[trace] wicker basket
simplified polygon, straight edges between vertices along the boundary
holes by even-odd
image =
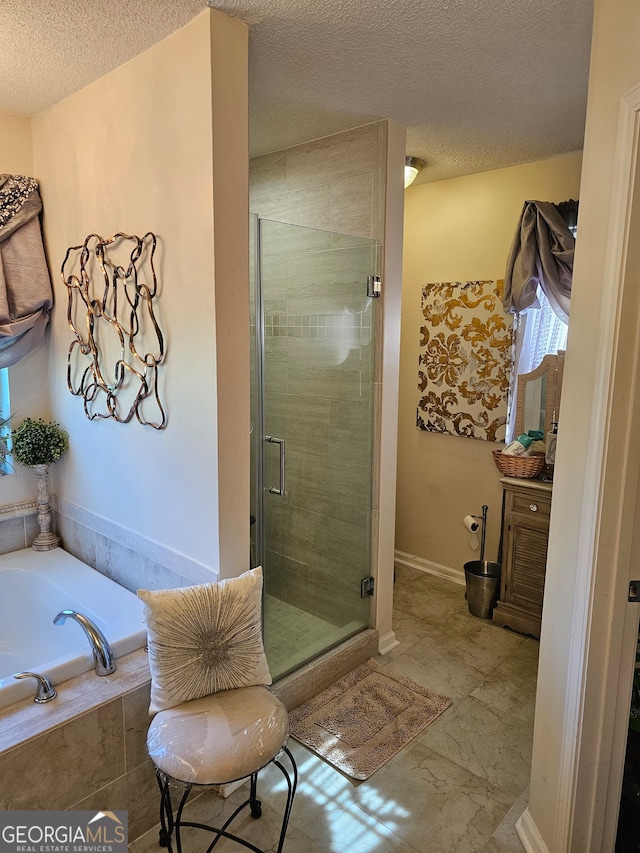
[[[532,479],[538,477],[542,471],[545,463],[545,454],[541,452],[536,452],[527,456],[504,455],[501,450],[493,450],[492,453],[496,466],[502,475],[512,477],[519,478]]]

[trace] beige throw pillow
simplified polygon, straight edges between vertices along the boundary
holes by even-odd
[[[214,583],[155,591],[141,589],[136,592],[145,605],[145,616],[148,633],[149,662],[152,677],[150,714],[173,707],[183,702],[203,697],[219,691],[241,687],[272,684],[264,651],[261,632],[262,570],[259,566],[237,577]]]

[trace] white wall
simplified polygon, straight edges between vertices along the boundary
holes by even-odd
[[[58,271],[67,247],[81,243],[90,232],[107,237],[119,231],[141,235],[150,229],[159,237],[157,318],[166,340],[166,365],[161,368],[160,394],[168,413],[168,425],[162,432],[133,422],[88,421],[80,399],[68,394],[65,365],[71,336],[66,320],[67,291],[58,276],[55,281],[56,309],[49,358],[49,378],[52,412],[70,434],[71,450],[53,471],[52,489],[66,501],[218,572],[223,539],[226,575],[246,570],[248,546],[248,362],[240,357],[237,371],[232,374],[226,348],[248,349],[246,293],[247,283],[246,26],[220,13],[208,9],[189,24],[149,50],[33,119],[34,161],[44,200],[46,245],[52,270]],[[232,433],[234,472],[226,470],[222,481],[219,453],[224,455]],[[236,315],[227,305],[220,308],[224,329],[217,328],[217,301],[234,292]],[[220,505],[231,492],[224,537],[219,534]],[[228,421],[224,440],[220,437],[219,414]],[[224,413],[218,407],[218,394],[226,393]]]
[[[31,124],[28,118],[22,117],[0,112],[0,174],[16,174],[31,175],[33,167],[33,151],[31,133]]]

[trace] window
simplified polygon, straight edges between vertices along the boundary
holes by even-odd
[[[515,437],[515,401],[517,397],[517,376],[529,373],[539,366],[545,355],[553,355],[566,348],[571,285],[579,202],[570,199],[559,203],[527,201],[524,206],[509,258],[505,283],[505,308],[517,314],[514,326],[514,358],[509,393],[509,405],[505,440],[508,445]],[[539,284],[532,300],[531,280],[542,281],[562,318],[557,316]]]
[[[522,335],[521,354],[518,367],[518,373],[530,372],[539,365],[545,355],[550,354],[555,354],[560,350],[566,349],[568,325],[556,315],[542,290],[539,287],[537,295],[541,308],[529,310],[525,315],[526,320]]]
[[[538,288],[537,295],[541,308],[528,310],[518,315],[515,337],[516,342],[513,372],[510,393],[510,402],[506,435],[506,444],[510,443],[514,438],[516,383],[516,375],[530,372],[536,368],[546,354],[555,354],[560,350],[566,349],[568,329],[568,325],[556,315],[541,288]]]
[[[10,415],[9,386],[8,368],[2,368],[0,371],[0,438],[9,453],[11,449],[10,427],[8,422]],[[2,448],[0,448],[0,476],[11,472],[10,460],[5,455]]]

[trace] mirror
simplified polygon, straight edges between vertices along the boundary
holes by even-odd
[[[519,374],[517,378],[516,399],[515,436],[526,433],[530,430],[542,430],[545,436],[551,431],[553,423],[558,421],[564,364],[565,351],[561,351],[556,355],[546,355],[539,366],[529,373]]]

